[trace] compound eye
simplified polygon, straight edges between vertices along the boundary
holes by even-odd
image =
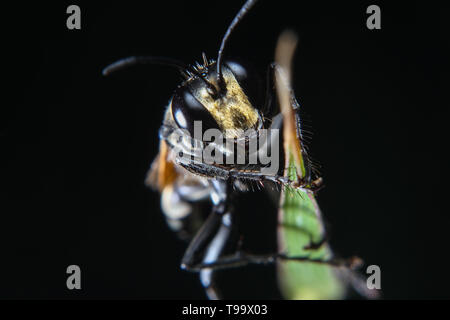
[[[259,109],[263,107],[263,103],[261,85],[261,81],[256,71],[249,65],[244,65],[244,63],[236,60],[232,60],[225,62],[226,67],[231,70],[231,71],[249,99],[252,104],[255,108]]]
[[[242,64],[235,61],[228,61],[227,60],[226,65],[233,73],[236,79],[240,82],[247,81],[249,75],[247,70]]]
[[[172,99],[171,107],[173,117],[179,128],[186,129],[194,138],[194,122],[200,121],[201,123],[202,135],[206,129],[214,128],[219,129],[217,123],[209,112],[192,94],[187,87],[182,87],[177,89]]]

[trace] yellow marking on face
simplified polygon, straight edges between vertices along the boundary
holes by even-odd
[[[255,128],[258,123],[259,117],[257,110],[252,106],[232,72],[224,68],[223,71],[223,75],[227,90],[225,95],[219,99],[214,100],[205,88],[194,92],[195,97],[211,114],[218,124],[221,130],[225,132],[225,136],[231,138],[238,137],[238,133],[237,128],[244,131],[251,128]],[[217,87],[215,77],[209,77],[207,80]]]

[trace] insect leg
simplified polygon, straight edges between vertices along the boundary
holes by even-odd
[[[230,235],[231,231],[230,227],[231,221],[231,213],[228,212],[223,215],[221,220],[221,224],[218,231],[216,235],[212,240],[207,249],[203,263],[213,263],[218,260]],[[205,268],[200,271],[200,278],[201,282],[205,289],[209,298],[213,300],[217,300],[220,299],[220,295],[214,283],[213,274],[215,269],[209,268]]]
[[[237,251],[233,254],[224,256],[212,263],[203,263],[192,266],[192,270],[213,269],[215,270],[239,267],[250,264],[272,264],[279,260],[289,261],[308,262],[328,265],[332,267],[351,269],[355,269],[362,265],[362,260],[357,257],[353,257],[346,259],[342,259],[334,258],[326,260],[320,259],[314,259],[307,256],[289,256],[283,253],[261,254],[257,255],[241,251]]]
[[[234,218],[229,203],[229,198],[226,191],[230,189],[224,182],[213,181],[215,188],[213,199],[214,205],[213,210],[203,225],[189,245],[183,257],[181,267],[186,270],[200,272],[200,278],[201,282],[204,287],[209,298],[215,300],[220,299],[220,294],[217,289],[214,282],[214,268],[194,268],[199,264],[214,264],[223,252],[233,231],[232,226],[232,222]]]
[[[187,163],[181,161],[177,159],[177,163],[188,171],[201,175],[214,177],[225,181],[234,180],[245,180],[262,181],[260,182],[269,181],[278,184],[291,186],[296,189],[303,190],[307,192],[315,192],[320,189],[322,182],[320,178],[310,182],[309,184],[302,180],[299,182],[295,182],[291,181],[286,177],[275,174],[265,174],[258,170],[253,170],[234,168],[228,168],[214,164],[206,164],[199,161],[191,160]]]
[[[265,100],[264,105],[262,109],[263,115],[267,118],[271,118],[275,116],[275,115],[279,113],[279,109],[275,107],[274,103],[277,105],[273,98],[274,96],[274,74],[276,67],[276,62],[275,64],[274,62],[269,65],[267,69],[266,82],[266,87]]]

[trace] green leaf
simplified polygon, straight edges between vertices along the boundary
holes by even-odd
[[[332,254],[328,245],[324,244],[318,248],[306,249],[312,244],[320,242],[324,235],[324,231],[319,208],[313,194],[290,186],[285,186],[282,192],[279,213],[279,248],[281,252],[291,256],[299,256],[325,260],[330,258]],[[285,298],[290,299],[343,299],[345,292],[344,286],[331,266],[310,262],[282,260],[278,263],[279,281],[280,288]],[[287,174],[293,180],[296,176],[296,169],[293,158],[291,157]]]

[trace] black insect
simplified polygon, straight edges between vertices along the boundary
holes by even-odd
[[[257,0],[248,0],[240,10],[225,33],[219,49],[217,60],[208,60],[204,53],[202,64],[187,65],[172,59],[156,57],[132,57],[120,60],[104,69],[103,73],[107,75],[122,68],[141,63],[164,64],[179,69],[185,80],[176,88],[166,111],[160,133],[160,151],[152,165],[147,178],[148,184],[161,192],[161,206],[170,227],[182,237],[189,238],[192,233],[196,232],[185,253],[181,265],[183,269],[199,272],[201,281],[210,299],[217,299],[221,297],[214,281],[214,271],[218,269],[239,266],[251,263],[271,263],[279,259],[309,260],[304,258],[288,257],[282,254],[255,255],[242,251],[232,199],[236,193],[246,191],[253,185],[289,186],[314,192],[320,185],[321,180],[316,177],[314,167],[309,160],[301,136],[299,116],[295,114],[296,138],[305,161],[305,175],[293,180],[285,175],[283,147],[277,155],[280,165],[277,170],[267,171],[268,164],[260,162],[226,163],[199,158],[197,152],[210,148],[214,150],[214,159],[224,159],[228,156],[235,157],[239,145],[247,157],[251,154],[250,145],[252,138],[260,138],[263,129],[282,129],[283,117],[275,97],[274,76],[277,65],[273,62],[268,69],[265,94],[261,95],[258,86],[259,79],[248,67],[237,61],[224,60],[224,50],[231,33]],[[214,129],[221,133],[221,138],[233,141],[231,148],[223,147],[220,140],[204,139],[204,133],[209,129]],[[266,147],[272,143],[283,142],[284,137],[280,135],[266,140]],[[202,210],[206,202],[211,204],[212,210],[206,218]],[[291,92],[293,108],[298,103]],[[321,263],[339,264],[332,260]],[[196,122],[202,125],[197,133]],[[243,133],[251,131],[250,135]]]

